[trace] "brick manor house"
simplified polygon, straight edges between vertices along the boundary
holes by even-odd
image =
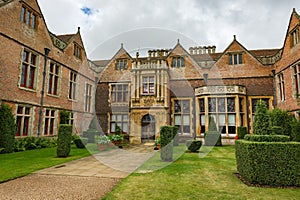
[[[179,127],[180,136],[195,137],[201,137],[208,128],[209,116],[213,116],[219,130],[224,138],[233,138],[237,133],[237,126],[246,126],[249,132],[253,131],[253,118],[257,101],[261,99],[265,102],[269,109],[276,107],[289,111],[298,117],[300,107],[298,103],[300,90],[300,55],[299,32],[300,18],[294,9],[291,15],[286,37],[282,49],[247,50],[234,36],[233,40],[223,52],[216,52],[216,46],[191,47],[187,52],[179,42],[171,49],[165,49],[149,50],[147,57],[140,57],[138,52],[132,57],[126,50],[123,45],[110,60],[93,61],[97,65],[104,68],[99,78],[96,95],[96,112],[100,125],[105,133],[114,133],[117,126],[121,127],[124,133],[128,134],[131,143],[137,143],[154,139],[162,125],[174,125]]]
[[[95,78],[98,76],[93,67],[91,62],[87,59],[79,28],[75,34],[61,35],[56,35],[50,32],[47,27],[39,6],[36,0],[0,0],[0,96],[0,102],[6,103],[12,107],[12,111],[15,116],[18,129],[17,130],[16,137],[31,136],[50,136],[57,135],[58,129],[60,111],[65,110],[71,111],[69,123],[73,125],[73,132],[79,134],[86,130],[90,120],[93,116],[94,110],[94,102]],[[41,93],[43,93],[43,100]]]
[[[102,60],[90,61],[86,55],[79,28],[75,34],[57,35],[49,31],[39,6],[37,0],[0,0],[0,101],[10,105],[18,127],[16,137],[31,136],[56,136],[59,122],[59,113],[63,110],[71,111],[70,119],[74,132],[80,134],[87,129],[91,119],[96,113],[101,129],[105,134],[114,133],[118,125],[128,136],[132,144],[154,139],[162,125],[174,125],[179,127],[180,135],[190,137],[196,136],[201,137],[208,128],[208,122],[209,116],[213,116],[220,131],[224,138],[230,138],[236,135],[238,126],[246,126],[251,133],[256,102],[260,99],[264,100],[270,109],[277,107],[289,111],[298,117],[300,108],[298,101],[300,97],[300,37],[299,33],[300,17],[294,8],[291,15],[284,42],[283,47],[278,49],[248,50],[234,36],[233,40],[223,52],[216,52],[216,46],[191,47],[187,50],[181,45],[179,39],[172,49],[158,49],[148,51],[148,56],[130,55],[123,45],[110,60]]]

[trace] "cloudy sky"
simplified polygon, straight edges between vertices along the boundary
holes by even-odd
[[[80,31],[82,35],[85,47],[89,58],[93,60],[102,59],[108,59],[112,57],[120,47],[121,43],[124,43],[124,48],[133,55],[138,51],[157,48],[173,48],[179,38],[181,43],[187,50],[191,46],[200,46],[217,45],[217,52],[221,52],[233,41],[233,35],[236,35],[238,40],[248,49],[281,48],[283,44],[286,33],[289,20],[293,7],[300,14],[300,0],[162,0],[67,0],[38,0],[48,27],[50,31],[58,35],[65,34],[76,33],[77,27],[81,27]]]

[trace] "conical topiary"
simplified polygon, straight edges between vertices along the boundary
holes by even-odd
[[[269,133],[269,117],[267,113],[268,110],[264,101],[260,100],[258,101],[257,102],[256,109],[254,117],[253,128],[253,132],[254,134],[263,135],[268,135]]]
[[[208,131],[217,131],[217,127],[215,122],[214,117],[210,116],[209,117],[209,124]]]

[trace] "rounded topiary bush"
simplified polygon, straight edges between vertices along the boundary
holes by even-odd
[[[15,140],[15,136],[17,128],[16,124],[15,123],[15,119],[12,113],[12,108],[7,105],[3,103],[0,106],[0,145],[1,153],[10,153],[14,151]]]
[[[187,140],[186,143],[186,145],[189,151],[193,152],[197,152],[201,147],[202,145],[202,141],[200,140]]]
[[[70,125],[65,124],[61,124],[59,127],[58,137],[57,142],[57,156],[60,157],[67,157],[69,154],[71,149],[72,131],[72,126]]]

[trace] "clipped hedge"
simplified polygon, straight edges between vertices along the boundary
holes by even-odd
[[[197,152],[201,147],[202,145],[202,141],[200,140],[187,140],[186,143],[186,145],[189,151],[193,152]]]
[[[67,157],[69,154],[71,149],[72,131],[72,126],[70,125],[64,124],[60,124],[59,127],[57,143],[57,156],[60,157]]]
[[[238,133],[238,139],[244,139],[244,138],[247,133],[247,127],[241,126],[240,125],[237,129]]]
[[[205,145],[208,146],[222,146],[221,135],[218,131],[209,131],[205,133],[204,136]]]
[[[161,148],[160,154],[162,162],[163,161],[169,161],[167,162],[173,161],[173,144],[174,130],[173,126],[162,126],[160,129]]]
[[[281,135],[260,135],[248,134],[246,135],[245,135],[244,139],[248,141],[263,142],[288,142],[290,141],[290,137],[289,136]]]
[[[255,142],[243,140],[236,140],[236,157],[237,169],[240,174],[244,179],[253,184],[257,184],[275,186],[300,186],[300,143],[294,142]]]
[[[6,104],[2,103],[2,105],[0,102],[0,149],[1,149],[0,153],[10,153],[14,151],[15,137],[16,132],[17,128],[15,121],[15,119],[12,113],[12,110],[10,106]]]

